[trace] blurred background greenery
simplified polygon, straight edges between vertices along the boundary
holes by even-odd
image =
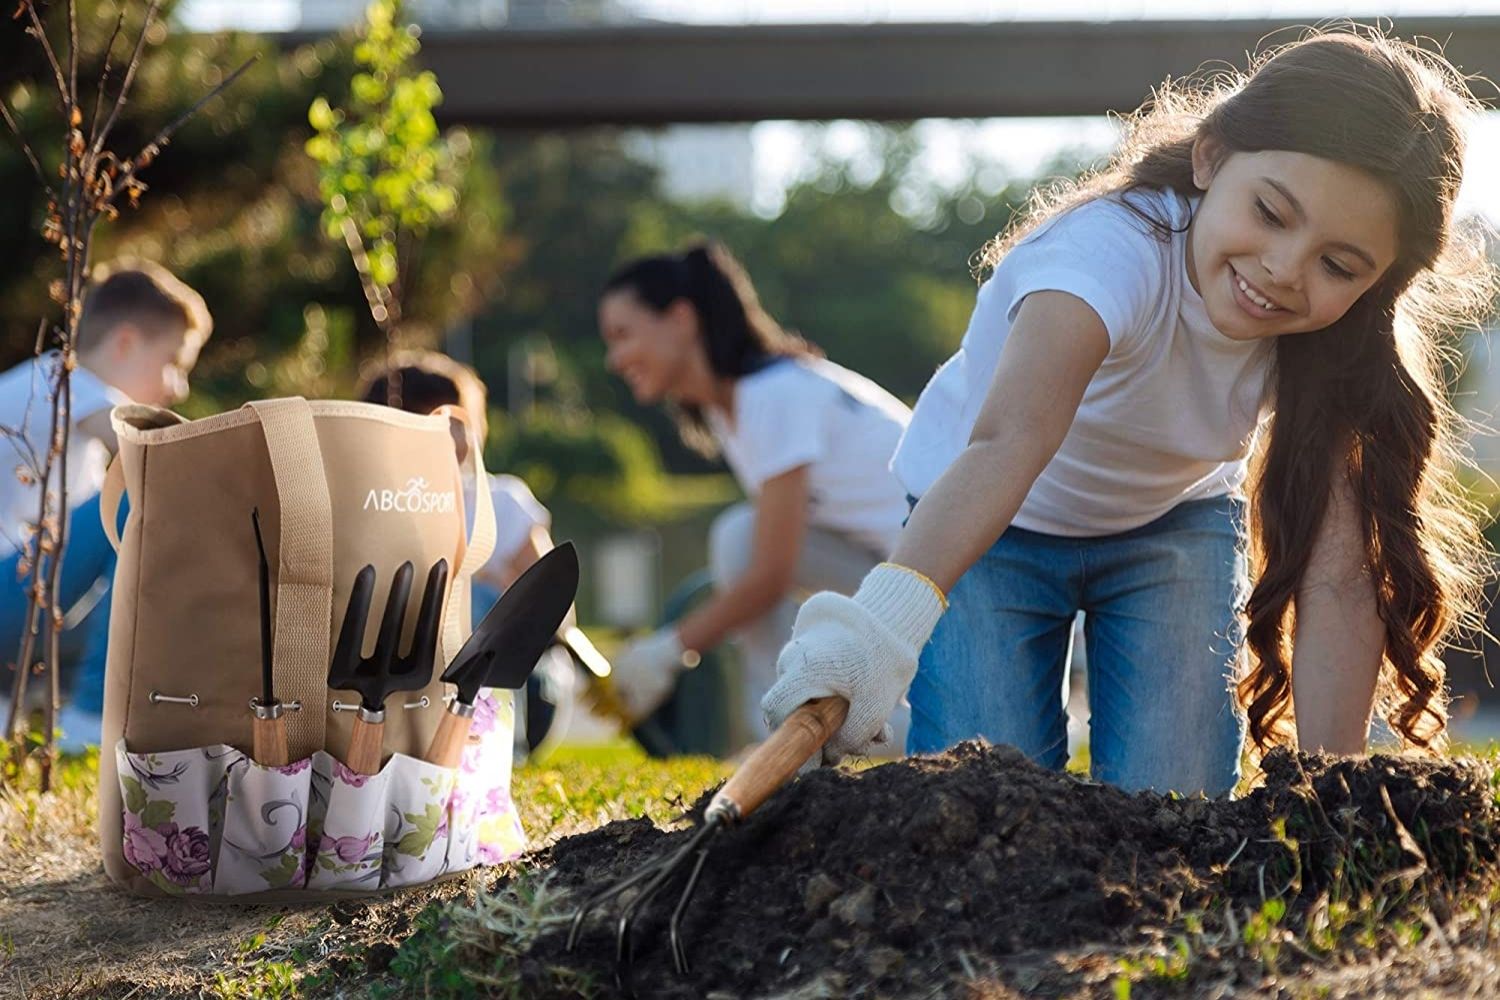
[[[665,528],[663,577],[668,583],[702,563],[702,524],[737,492],[727,475],[680,445],[667,414],[637,407],[622,384],[605,371],[595,320],[596,293],[613,267],[631,256],[671,249],[697,234],[721,238],[745,261],[770,312],[828,352],[910,401],[962,336],[976,285],[969,260],[1027,195],[1030,178],[997,178],[992,164],[969,162],[967,183],[938,185],[918,171],[910,130],[869,125],[866,137],[878,170],[814,148],[811,168],[789,187],[779,214],[770,217],[729,199],[678,199],[664,189],[659,168],[620,130],[506,131],[450,130],[449,137],[468,153],[459,182],[461,210],[422,243],[408,297],[401,342],[450,350],[475,366],[489,388],[493,415],[487,457],[490,468],[520,473],[556,515],[559,537],[649,526]],[[305,153],[308,106],[317,94],[341,104],[353,69],[346,35],[286,50],[267,38],[245,33],[196,34],[153,32],[134,96],[117,127],[118,149],[135,149],[217,81],[222,70],[258,54],[255,67],[187,124],[145,175],[150,188],[140,204],[96,236],[96,260],[135,255],[160,261],[204,294],[216,322],[181,411],[197,417],[277,394],[337,398],[352,393],[361,364],[384,348],[345,247],[320,231],[317,167]],[[45,204],[16,144],[0,142],[0,232],[0,364],[8,366],[30,354],[57,260],[38,234]],[[0,88],[45,161],[59,124],[41,51],[13,22],[0,36]],[[98,54],[118,8],[104,0],[78,0],[85,50]],[[1050,172],[1071,173],[1077,161],[1064,155]],[[84,64],[79,78],[96,79],[99,66]]]

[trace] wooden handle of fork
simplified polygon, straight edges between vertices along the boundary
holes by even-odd
[[[473,717],[472,714],[460,714],[450,710],[443,713],[439,727],[432,740],[425,759],[432,764],[448,768],[456,768],[460,763]]]
[[[281,767],[289,764],[289,751],[285,718],[279,716],[274,718],[254,718],[252,733],[252,757],[256,763],[270,767]]]
[[[383,719],[378,722],[367,722],[363,717],[355,717],[345,766],[355,773],[366,775],[373,775],[379,773],[383,751]]]
[[[842,725],[848,713],[849,702],[837,696],[809,701],[790,714],[777,730],[750,755],[715,796],[709,808],[713,809],[716,802],[732,806],[738,819],[745,819],[773,793],[787,782],[812,755],[820,750]]]

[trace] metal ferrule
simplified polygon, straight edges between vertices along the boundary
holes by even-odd
[[[739,805],[727,798],[716,796],[706,809],[704,815],[706,823],[721,824],[728,826],[735,825],[741,819]]]
[[[251,698],[250,705],[256,718],[263,720],[273,720],[281,717],[283,713],[283,703],[279,700],[273,700],[267,704],[256,698]]]
[[[359,720],[368,724],[374,724],[383,723],[385,719],[385,713],[384,709],[373,710],[361,705],[359,709],[358,716]]]
[[[450,713],[461,718],[471,718],[475,713],[475,707],[472,703],[468,704],[464,703],[456,697],[449,705],[448,710]]]

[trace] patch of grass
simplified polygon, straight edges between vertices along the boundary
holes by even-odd
[[[513,794],[525,829],[534,847],[615,820],[644,816],[661,825],[676,822],[703,790],[726,778],[733,768],[724,762],[710,757],[682,757],[666,761],[649,758],[635,743],[622,743],[598,748],[563,748],[541,765],[519,767],[512,782]]]
[[[535,990],[523,980],[520,963],[538,937],[572,919],[567,898],[551,889],[547,876],[529,872],[513,880],[501,892],[486,892],[482,875],[471,880],[469,893],[451,902],[429,906],[418,916],[413,933],[400,945],[389,969],[389,979],[375,986],[371,994],[381,1000],[399,1000],[419,984],[423,996],[441,1000],[463,1000],[479,996],[510,1000],[522,1000]],[[543,970],[552,991],[585,999],[599,995],[601,988],[588,974],[561,967]]]

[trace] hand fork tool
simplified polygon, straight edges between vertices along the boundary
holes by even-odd
[[[356,576],[329,671],[329,687],[359,692],[361,699],[345,763],[352,771],[367,775],[377,773],[381,764],[385,702],[391,693],[421,689],[427,685],[434,669],[440,621],[448,580],[448,561],[440,560],[429,571],[409,653],[402,657],[396,654],[410,594],[414,567],[408,560],[395,572],[372,657],[364,659],[361,654],[376,578],[374,565],[366,565]]]

